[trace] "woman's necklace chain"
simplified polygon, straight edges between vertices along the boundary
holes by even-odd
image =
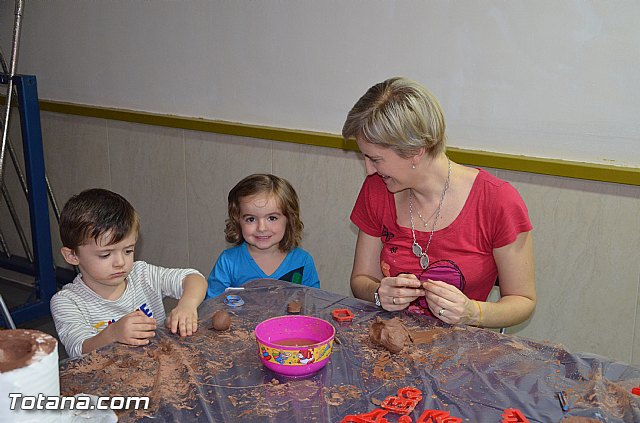
[[[428,225],[429,221],[433,218],[436,213],[436,211],[433,212],[429,218],[425,220],[423,216],[421,215],[420,211],[416,209],[416,214],[417,212],[418,216],[423,223],[426,229],[428,230],[429,226]]]
[[[409,195],[409,208],[411,228],[413,239],[412,251],[415,256],[419,258],[422,269],[426,269],[429,264],[429,258],[427,254],[441,211],[446,193],[449,187],[451,172],[451,163],[449,158],[448,161],[448,172],[444,187],[440,199],[439,204],[435,212],[435,217],[432,226],[427,244],[424,250],[422,248],[417,242],[415,232],[412,207],[413,205],[413,192],[410,188]],[[421,219],[426,226],[424,219],[420,216]]]

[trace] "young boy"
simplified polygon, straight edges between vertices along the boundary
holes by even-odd
[[[192,335],[197,329],[197,308],[205,297],[207,283],[202,274],[192,269],[168,269],[152,265],[142,261],[134,262],[134,251],[139,229],[139,216],[128,201],[118,194],[102,189],[88,189],[71,198],[63,208],[60,218],[60,234],[63,246],[61,252],[66,262],[79,268],[80,273],[73,282],[64,286],[51,300],[51,310],[57,332],[70,357],[77,357],[103,346],[116,342],[132,345],[146,345],[155,334],[156,327],[166,319],[165,324],[173,333],[178,333],[182,336]],[[165,295],[179,299],[177,306],[166,316],[162,300]]]

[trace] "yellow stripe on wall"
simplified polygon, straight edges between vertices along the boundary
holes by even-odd
[[[357,151],[357,145],[351,140],[345,143],[340,135],[326,133],[287,129],[222,121],[209,120],[125,110],[43,100],[39,102],[41,110],[66,114],[92,117],[159,126],[271,140]],[[580,179],[640,186],[640,169],[625,167],[530,157],[448,147],[448,154],[455,162],[477,166]]]

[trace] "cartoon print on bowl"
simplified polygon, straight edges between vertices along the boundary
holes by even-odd
[[[332,351],[333,341],[325,344],[321,344],[316,347],[296,350],[290,350],[284,351],[278,348],[271,348],[263,346],[260,347],[262,360],[283,365],[306,365],[321,361],[329,357]]]

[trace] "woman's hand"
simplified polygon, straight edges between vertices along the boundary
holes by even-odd
[[[381,281],[378,293],[382,308],[389,311],[396,311],[405,309],[414,300],[421,296],[425,295],[425,291],[422,287],[422,284],[414,274],[400,274],[395,277],[384,277]]]
[[[452,324],[476,324],[478,321],[478,310],[473,300],[471,300],[456,287],[443,281],[429,280],[422,283],[425,291],[425,298],[429,308],[434,316],[447,323]]]

